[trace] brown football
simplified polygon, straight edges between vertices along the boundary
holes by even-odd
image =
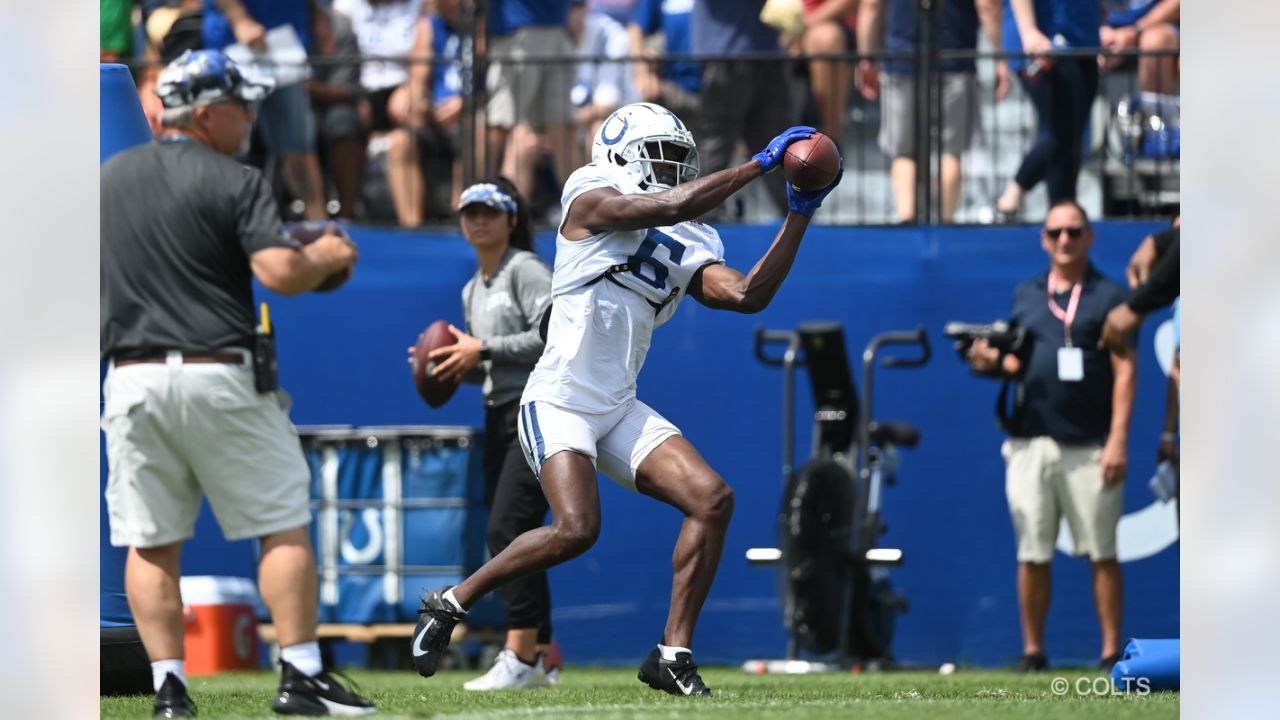
[[[313,220],[296,223],[285,227],[285,233],[290,237],[305,246],[314,242],[326,234],[334,234],[349,239],[349,235],[339,226],[333,222],[320,220]],[[330,292],[339,288],[352,277],[353,268],[349,267],[344,270],[333,273],[320,283],[313,291],[318,292]]]
[[[414,382],[420,395],[429,406],[436,408],[443,406],[452,396],[458,387],[458,382],[442,381],[434,377],[431,372],[435,364],[427,359],[430,352],[456,343],[456,339],[449,327],[449,323],[443,320],[437,320],[430,325],[419,337],[413,353],[412,369]]]
[[[841,159],[840,153],[834,142],[826,135],[815,132],[811,137],[793,142],[787,148],[783,163],[783,171],[787,180],[798,189],[804,191],[813,191],[823,189],[834,181],[839,171]]]

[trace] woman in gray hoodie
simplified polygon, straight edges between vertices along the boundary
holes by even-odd
[[[517,430],[519,402],[527,380],[545,345],[539,333],[540,321],[551,302],[551,269],[533,252],[531,223],[526,203],[506,178],[493,178],[474,183],[461,194],[458,209],[462,233],[475,250],[479,267],[462,291],[466,331],[451,326],[457,343],[432,352],[430,359],[438,364],[433,372],[442,379],[482,383],[486,415],[484,458],[486,502],[490,509],[487,539],[490,552],[495,556],[520,534],[543,525],[549,506],[519,444]],[[543,687],[558,684],[558,668],[547,666],[551,640],[550,597],[546,572],[538,572],[502,588],[508,623],[507,642],[492,668],[484,675],[465,683],[467,690],[494,690]]]

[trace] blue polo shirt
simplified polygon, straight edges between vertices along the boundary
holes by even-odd
[[[1084,445],[1104,444],[1110,428],[1114,376],[1109,351],[1096,348],[1107,313],[1126,299],[1127,291],[1120,284],[1104,276],[1091,264],[1085,274],[1077,313],[1071,326],[1072,345],[1083,352],[1084,378],[1076,383],[1058,380],[1058,349],[1065,347],[1064,323],[1048,307],[1048,272],[1020,284],[1015,291],[1011,319],[1013,324],[1027,329],[1032,341],[1032,350],[1023,375],[1025,403],[1020,421],[1010,434],[1022,438],[1048,436],[1061,443]],[[1071,296],[1070,291],[1054,295],[1054,302],[1065,312]]]
[[[723,55],[747,53],[781,53],[777,31],[763,23],[759,18],[766,0],[696,0],[692,14],[692,35],[691,46],[694,54]]]
[[[691,19],[695,0],[638,0],[632,20],[647,36],[660,31],[664,33],[666,41],[665,49],[668,54],[689,54],[691,50]],[[689,61],[662,62],[659,75],[664,79],[670,80],[691,93],[697,93],[700,87],[701,71],[697,63]]]
[[[942,50],[975,50],[979,21],[974,0],[943,0],[942,11],[937,30],[939,34],[939,45]],[[915,52],[917,36],[917,0],[890,0],[885,21],[885,50],[893,52]],[[941,64],[941,70],[945,73],[976,72],[975,59],[948,59]],[[885,60],[882,67],[887,74],[901,75],[914,73],[915,64],[912,59]]]
[[[250,16],[269,30],[287,24],[293,25],[305,49],[311,52],[311,18],[308,0],[240,0]],[[226,17],[221,11],[214,0],[204,0],[203,27],[204,44],[206,48],[221,49],[236,42],[234,33]]]
[[[1099,28],[1102,23],[1101,4],[1096,0],[1034,0],[1036,23],[1041,32],[1051,40],[1057,35],[1061,35],[1066,41],[1068,48],[1096,48],[1100,46]],[[1002,44],[1005,51],[1022,52],[1022,43],[1010,2],[1005,0],[1003,11]],[[1015,72],[1019,72],[1025,67],[1027,60],[1019,58],[1009,58],[1009,67]]]
[[[565,27],[567,23],[570,0],[490,0],[487,33],[492,36],[509,35],[524,27],[543,26],[556,26]]]

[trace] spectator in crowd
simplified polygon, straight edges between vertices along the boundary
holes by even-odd
[[[1112,0],[1105,4],[1108,11],[1100,32],[1101,47],[1111,52],[1120,52],[1138,47],[1143,52],[1178,50],[1179,43],[1180,0]],[[1145,56],[1138,59],[1139,88],[1144,91],[1166,94],[1175,94],[1178,80],[1178,57],[1170,56]],[[1112,70],[1127,64],[1124,56],[1099,55],[1099,62],[1103,69]]]
[[[703,63],[700,132],[694,133],[698,138],[702,172],[704,176],[728,168],[740,140],[750,147],[767,145],[777,128],[791,125],[795,110],[777,31],[761,22],[760,16],[765,0],[696,0],[692,15],[692,48],[695,55],[720,56]],[[777,208],[787,208],[785,183],[779,173],[762,180]],[[735,54],[778,54],[776,59],[744,61],[731,59]],[[723,206],[712,215],[723,215]]]
[[[429,75],[431,110],[427,132],[430,155],[451,158],[452,182],[450,188],[448,207],[455,207],[461,191],[460,122],[463,103],[460,66],[461,48],[461,36],[458,29],[461,24],[461,0],[436,0],[433,7],[420,22],[423,26],[418,37],[418,47],[429,54],[433,61],[425,66]]]
[[[146,19],[146,31],[152,46],[158,49],[159,65],[166,65],[188,50],[197,50],[203,48],[204,0],[171,0],[163,7],[153,9]]]
[[[849,52],[856,46],[855,29],[859,0],[804,0],[803,28],[800,47],[806,55],[839,54]],[[819,115],[818,130],[839,142],[842,135],[842,120],[848,100],[848,90],[851,82],[850,63],[830,60],[814,60],[809,63],[810,89]]]
[[[247,140],[251,121],[249,103],[260,99],[267,88],[246,81],[234,63],[216,49],[185,54],[164,69],[158,84],[168,134],[159,141],[122,151],[101,167],[101,355],[110,365],[104,384],[103,424],[109,469],[106,497],[112,545],[129,548],[124,576],[129,605],[152,665],[155,715],[165,717],[195,716],[184,670],[183,609],[179,580],[183,542],[191,537],[204,495],[229,540],[260,539],[259,589],[280,637],[282,678],[272,709],[293,714],[370,714],[374,704],[347,690],[323,668],[317,638],[317,574],[308,530],[310,473],[270,373],[255,362],[255,317],[252,276],[272,291],[291,296],[315,289],[332,274],[351,271],[357,257],[356,247],[343,237],[326,234],[305,248],[282,232],[279,212],[263,174],[232,159]]]
[[[161,5],[151,7],[149,12],[144,12],[143,23],[147,42],[143,50],[143,57],[150,65],[138,71],[137,83],[144,112],[147,117],[154,135],[158,138],[164,131],[160,119],[163,112],[163,105],[156,93],[156,82],[160,69],[187,51],[203,48],[203,0],[168,0]]]
[[[1121,515],[1127,460],[1127,440],[1136,387],[1136,364],[1131,353],[1108,352],[1097,347],[1099,329],[1106,313],[1124,299],[1123,287],[1099,273],[1088,259],[1094,236],[1084,210],[1074,201],[1061,201],[1049,209],[1040,241],[1050,260],[1050,270],[1021,284],[1014,292],[1012,324],[1026,329],[1031,339],[1028,353],[1004,355],[982,341],[974,343],[969,360],[975,371],[1016,379],[1022,399],[1014,413],[1002,451],[1007,464],[1006,491],[1017,540],[1018,590],[1024,646],[1019,668],[1026,672],[1046,669],[1044,634],[1050,598],[1050,568],[1061,518],[1067,518],[1077,555],[1087,555],[1092,563],[1093,587],[1102,634],[1101,666],[1107,669],[1119,660],[1123,578],[1116,557],[1116,529]]]
[[[308,88],[316,119],[318,143],[322,160],[337,197],[340,217],[351,219],[357,218],[366,147],[365,135],[361,120],[361,108],[369,102],[362,95],[360,81],[360,64],[356,62],[336,62],[333,58],[358,56],[360,51],[349,19],[326,4],[311,0],[313,14],[314,62]]]
[[[533,202],[536,164],[529,159],[541,156],[540,146],[549,146],[553,155],[557,183],[562,183],[569,170],[574,116],[570,98],[575,69],[570,64],[542,61],[549,56],[570,56],[574,51],[567,25],[570,0],[492,0],[487,18],[489,71],[487,80],[488,166],[498,157],[502,158],[501,175],[512,179],[522,196]]]
[[[1090,58],[1053,57],[1055,48],[1091,48],[1099,46],[1100,7],[1097,0],[1009,0],[1005,6],[1002,40],[1005,51],[1026,53],[1027,57],[1019,57],[1009,60],[1010,71],[1016,72],[1038,115],[1037,133],[1032,146],[995,204],[996,219],[1003,222],[1014,221],[1021,208],[1024,196],[1042,180],[1046,182],[1050,205],[1075,198],[1077,178],[1085,149],[1083,143],[1084,128],[1098,87],[1099,73],[1096,61]]]
[[[691,16],[695,0],[639,0],[628,26],[632,56],[652,58],[661,55],[688,55],[691,51]],[[639,62],[634,64],[633,83],[640,101],[655,103],[666,107],[693,127],[699,126],[701,69],[698,63],[686,60]]]
[[[906,223],[916,218],[915,61],[907,59],[885,60],[883,78],[875,61],[866,58],[858,63],[858,89],[869,99],[881,98],[880,147],[892,159],[891,174],[897,218]],[[940,217],[943,222],[951,222],[958,206],[962,184],[962,157],[980,131],[976,66],[974,59],[953,59],[941,61],[941,198]],[[915,0],[861,0],[858,19],[858,46],[864,51],[915,52],[918,8]],[[943,51],[954,50],[974,51],[976,47],[979,23],[995,48],[1000,46],[1000,0],[947,0],[942,6],[940,47]],[[996,100],[1004,99],[1011,85],[1007,63],[1002,60],[996,63]]]
[[[577,123],[571,155],[572,167],[579,167],[590,162],[590,147],[599,125],[617,108],[633,101],[636,97],[630,81],[630,69],[625,61],[630,53],[630,38],[625,28],[609,16],[589,11],[585,0],[572,0],[568,20],[570,36],[580,60],[577,66],[575,82],[571,92],[571,100],[575,109]]]
[[[303,203],[306,219],[322,219],[326,217],[325,200],[319,162],[315,152],[315,122],[304,83],[293,83],[276,89],[258,108],[258,129],[268,151],[279,158],[286,187],[292,196]],[[256,51],[266,50],[267,31],[284,25],[291,26],[306,50],[311,50],[311,13],[309,0],[205,0],[203,23],[204,47],[219,50],[238,42]]]
[[[490,554],[496,557],[518,536],[544,525],[549,506],[538,480],[524,456],[517,433],[521,394],[545,345],[539,326],[551,303],[551,270],[533,251],[533,238],[528,207],[509,182],[497,177],[473,184],[462,193],[458,208],[462,233],[476,251],[479,267],[461,292],[467,332],[452,328],[457,343],[434,351],[429,359],[437,364],[432,373],[446,380],[481,383],[484,387],[485,425],[484,467],[486,504],[490,509],[487,535]],[[551,599],[546,571],[537,571],[501,588],[508,626],[506,645],[486,674],[464,684],[465,689],[483,691],[545,687],[558,682],[558,669],[547,667],[552,638]]]
[[[1180,294],[1180,216],[1170,228],[1146,237],[1130,260],[1127,272],[1129,283],[1132,290],[1127,298],[1107,315],[1098,346],[1108,346],[1115,352],[1122,352],[1126,347],[1126,338],[1137,331],[1146,315],[1155,310],[1170,305]]]
[[[386,176],[398,223],[405,227],[419,226],[424,222],[428,195],[422,165],[421,131],[428,121],[430,101],[428,50],[421,35],[425,30],[425,23],[420,23],[422,0],[335,0],[334,9],[350,18],[360,51],[365,57],[387,58],[383,60],[368,60],[362,64],[360,81],[366,97],[364,125],[369,134],[369,145],[386,152]],[[407,64],[401,59],[411,55],[414,60]]]
[[[133,18],[134,2],[130,0],[100,0],[100,62],[107,63],[126,61],[132,58],[134,34]]]
[[[617,22],[625,25],[633,14],[639,0],[587,0],[588,12],[606,15]]]

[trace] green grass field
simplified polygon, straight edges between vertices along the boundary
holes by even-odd
[[[856,675],[842,674],[802,676],[750,675],[732,668],[705,668],[702,675],[716,695],[708,700],[677,698],[650,689],[636,681],[634,670],[567,668],[558,689],[477,693],[463,691],[461,684],[478,673],[445,673],[426,681],[409,672],[352,671],[363,693],[379,705],[379,717],[486,719],[497,718],[669,719],[706,717],[745,720],[760,718],[834,718],[947,719],[1032,718],[1178,718],[1179,694],[1097,696],[1055,695],[1050,684],[1055,677],[1092,678],[1096,672],[1064,669],[1030,676],[1001,672],[959,672],[946,677],[933,672],[892,672]],[[191,691],[201,718],[236,718],[274,717],[268,707],[278,678],[274,673],[230,673],[210,678],[193,678]],[[102,699],[102,718],[142,718],[150,715],[151,697]]]

